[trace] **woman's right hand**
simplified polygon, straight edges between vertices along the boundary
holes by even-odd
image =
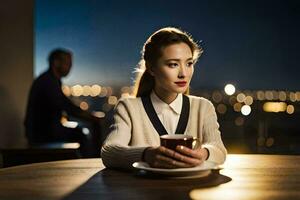
[[[144,161],[148,163],[151,167],[160,168],[184,168],[193,167],[198,165],[202,163],[202,161],[185,155],[173,150],[166,148],[162,146],[156,147],[158,148],[150,147],[146,148],[144,154]]]

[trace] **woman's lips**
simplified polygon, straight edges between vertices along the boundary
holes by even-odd
[[[180,87],[185,87],[187,83],[186,81],[179,81],[174,83]]]

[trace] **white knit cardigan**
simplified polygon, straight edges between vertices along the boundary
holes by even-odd
[[[110,133],[103,145],[101,151],[101,155],[103,162],[106,167],[125,168],[131,168],[133,163],[141,160],[142,155],[145,148],[151,146],[155,147],[160,145],[160,137],[156,130],[153,126],[144,108],[140,97],[136,98],[129,98],[121,99],[115,108],[114,119],[114,123],[110,128]],[[209,156],[208,160],[221,165],[225,160],[227,152],[222,142],[215,110],[213,104],[208,100],[204,98],[189,95],[190,107],[189,119],[186,130],[184,134],[191,135],[199,139],[203,147],[207,148],[209,151]]]

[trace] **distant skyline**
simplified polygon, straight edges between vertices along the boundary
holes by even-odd
[[[62,47],[72,50],[74,54],[74,65],[70,74],[63,82],[69,85],[78,84],[123,85],[131,85],[134,76],[133,72],[140,59],[140,52],[143,44],[150,34],[162,27],[169,26],[179,27],[188,32],[204,47],[204,53],[196,67],[192,83],[192,88],[223,88],[226,83],[233,83],[239,89],[261,89],[300,90],[300,68],[299,64],[300,28],[299,24],[300,18],[300,3],[296,0],[250,0],[243,1],[233,0],[222,1],[218,0],[193,0],[184,5],[181,1],[167,0],[163,1],[155,0],[140,1],[136,0],[122,1],[113,0],[109,1],[86,0],[36,0],[35,11],[35,68],[34,72],[36,76],[48,68],[47,60],[48,54],[53,48]]]

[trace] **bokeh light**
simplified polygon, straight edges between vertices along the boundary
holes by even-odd
[[[112,95],[113,94],[113,90],[112,87],[106,87],[107,91],[107,95],[105,96],[109,96],[108,97]]]
[[[264,146],[265,142],[265,137],[260,136],[260,137],[257,138],[257,145],[260,146]]]
[[[82,95],[85,96],[89,96],[91,93],[91,87],[87,85],[86,85],[82,87],[83,90]]]
[[[235,113],[236,112],[240,112],[242,107],[242,104],[240,103],[235,103],[233,108],[234,108]]]
[[[65,96],[71,96],[71,88],[69,86],[65,85],[63,85],[62,88],[62,90]]]
[[[241,113],[246,116],[250,114],[251,112],[251,107],[248,105],[243,105],[241,109]]]
[[[91,96],[94,97],[99,95],[101,91],[101,86],[97,85],[92,85],[91,90]]]
[[[293,114],[295,110],[294,106],[292,105],[288,105],[286,109],[286,112],[289,114]]]
[[[227,84],[224,89],[225,93],[230,96],[231,95],[233,95],[234,94],[236,90],[234,85],[230,84]]]
[[[214,91],[212,95],[212,98],[214,102],[219,103],[221,102],[223,97],[222,98],[222,94],[218,91]]]
[[[232,107],[235,103],[237,103],[236,97],[235,96],[231,96],[229,99],[229,103]]]
[[[116,105],[118,101],[117,97],[115,96],[109,96],[108,100],[108,104],[111,105]]]
[[[242,117],[237,117],[235,120],[235,125],[238,126],[242,126],[244,123],[244,118]]]
[[[101,97],[106,97],[108,92],[107,93],[107,88],[106,87],[102,87],[101,91],[99,95]]]
[[[257,95],[257,99],[261,101],[265,100],[265,95],[263,91],[258,91],[256,95]]]
[[[300,101],[300,92],[296,92],[296,100],[299,101]]]
[[[130,93],[131,89],[130,87],[126,86],[125,86],[121,88],[121,93]]]
[[[268,148],[269,147],[273,146],[274,142],[275,141],[273,137],[269,137],[269,139],[268,137],[265,144]]]
[[[292,92],[290,92],[289,97],[289,98],[291,102],[295,102],[297,100],[296,97],[296,93]]]
[[[279,100],[282,101],[286,101],[286,97],[287,97],[286,93],[284,91],[280,91],[279,94]]]
[[[221,114],[225,114],[227,110],[227,109],[226,105],[222,104],[219,104],[217,107],[217,112]]]
[[[273,100],[278,100],[279,98],[279,93],[277,91],[273,90],[272,92],[273,96]]]
[[[266,112],[282,112],[286,111],[287,105],[285,102],[266,102],[265,104],[264,102],[263,109]]]
[[[273,100],[273,95],[272,91],[266,91],[265,94],[265,98],[268,100]]]
[[[87,102],[83,101],[80,103],[80,108],[83,110],[88,110],[89,106]]]
[[[93,115],[99,118],[104,118],[105,117],[105,113],[100,111],[96,111],[92,112]]]
[[[128,93],[122,93],[121,96],[121,98],[126,98],[130,97],[130,94]]]
[[[82,95],[83,91],[83,89],[81,85],[76,85],[71,88],[71,92],[72,96],[73,96],[77,97]]]
[[[241,103],[244,102],[245,98],[246,97],[244,93],[239,93],[237,96],[237,101]]]
[[[244,100],[244,103],[247,105],[252,105],[253,103],[253,98],[251,96],[247,96]]]

